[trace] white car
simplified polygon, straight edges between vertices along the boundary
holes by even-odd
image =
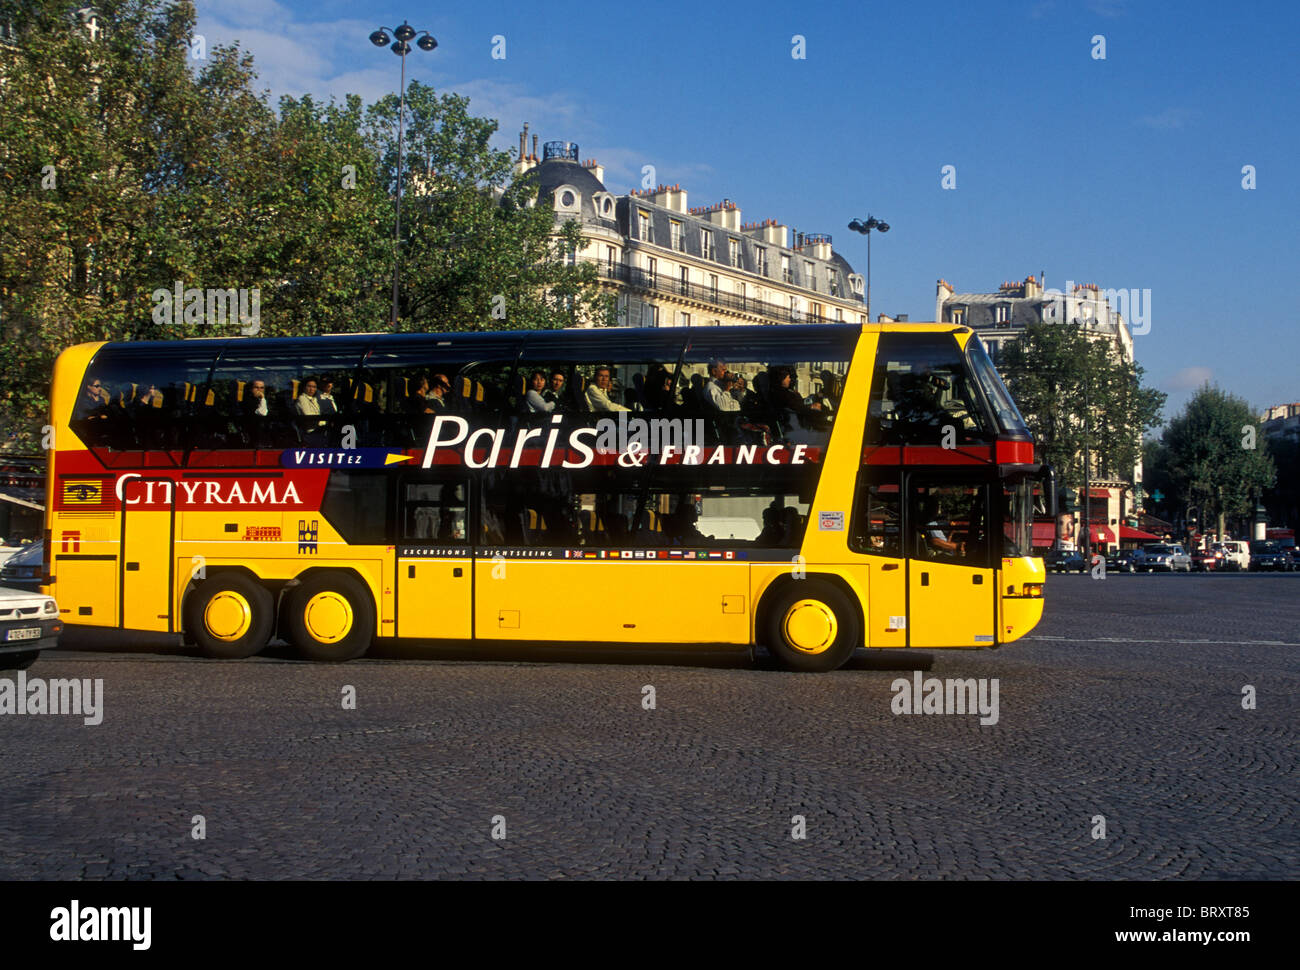
[[[1251,558],[1248,544],[1244,541],[1234,540],[1228,540],[1215,544],[1214,548],[1221,550],[1224,554],[1226,568],[1244,571],[1249,569]]]
[[[16,589],[0,587],[0,670],[24,670],[33,664],[41,651],[57,647],[63,625],[56,602],[52,597]]]

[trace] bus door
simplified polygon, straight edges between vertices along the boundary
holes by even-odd
[[[472,591],[472,560],[468,543],[468,482],[464,475],[431,469],[398,478],[398,541],[396,549],[396,570],[395,607],[397,636],[424,639],[470,639],[473,634],[471,623]]]
[[[866,468],[859,483],[850,539],[853,550],[866,555],[867,616],[866,645],[871,648],[901,648],[908,647],[906,554],[903,541],[900,477],[897,468]]]
[[[176,629],[172,609],[176,563],[172,553],[175,531],[175,486],[170,479],[135,478],[123,485],[122,526],[119,567],[120,571],[119,624],[122,628],[172,633]],[[166,487],[150,486],[153,482],[166,483]],[[148,505],[139,500],[148,496]]]
[[[911,472],[906,479],[906,513],[903,532],[907,548],[908,627],[910,647],[971,647],[992,645],[995,641],[997,593],[989,523],[989,483],[971,479]]]

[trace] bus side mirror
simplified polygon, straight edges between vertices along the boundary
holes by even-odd
[[[1040,468],[1037,478],[1041,492],[1045,498],[1046,514],[1054,519],[1058,514],[1058,496],[1054,471],[1050,465],[1044,464]]]

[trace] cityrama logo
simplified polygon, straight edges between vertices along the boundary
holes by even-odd
[[[103,679],[55,679],[47,681],[40,678],[28,678],[25,672],[19,671],[16,681],[0,677],[0,715],[81,715],[86,726],[100,725],[103,719]]]
[[[980,724],[984,726],[995,725],[999,719],[999,681],[995,678],[946,679],[927,678],[923,681],[921,671],[915,671],[911,682],[902,677],[894,680],[891,685],[894,696],[891,702],[891,710],[895,715],[912,714],[980,714]]]
[[[130,941],[134,950],[148,950],[151,945],[151,907],[82,907],[75,898],[68,907],[55,907],[50,914],[51,921],[50,938],[56,942],[103,942]]]

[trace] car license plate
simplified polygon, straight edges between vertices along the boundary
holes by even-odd
[[[30,628],[12,629],[6,632],[6,641],[17,641],[39,639],[41,635],[41,629],[38,627],[34,628]]]

